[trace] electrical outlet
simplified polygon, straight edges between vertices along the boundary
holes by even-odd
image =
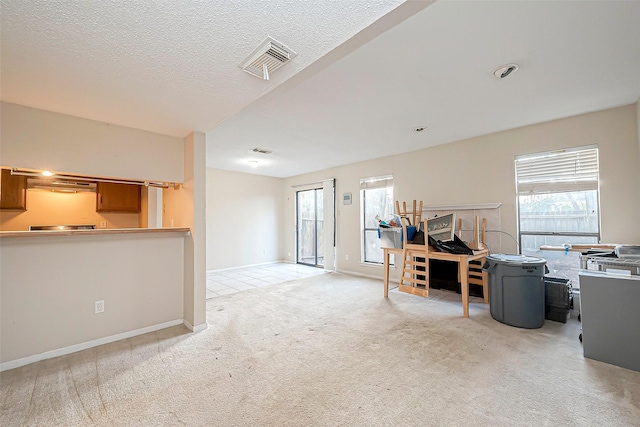
[[[95,314],[102,313],[105,311],[105,304],[104,300],[98,300],[100,301],[95,301]]]
[[[347,253],[345,256],[345,260],[349,261],[347,260],[349,260],[349,256]]]
[[[107,226],[107,222],[105,221],[100,221],[100,228],[106,228]]]

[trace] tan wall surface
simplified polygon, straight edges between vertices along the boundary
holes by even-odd
[[[182,233],[154,235],[148,234],[99,236],[21,237],[0,239],[0,276],[1,362],[5,362],[102,338],[183,318],[183,250],[185,237]],[[105,312],[100,314],[93,313],[95,300],[105,300]]]
[[[206,251],[206,183],[206,168],[205,164],[206,154],[206,137],[203,133],[195,132],[187,136],[184,141],[184,185],[179,189],[167,189],[163,191],[163,227],[189,227],[192,235],[185,239],[184,266],[184,307],[185,319],[192,327],[199,327],[206,326]]]
[[[29,242],[25,251],[7,239],[2,238],[2,360],[36,354],[42,347],[32,343],[41,339],[46,348],[81,344],[86,341],[182,318],[196,326],[205,324],[205,249],[204,206],[197,209],[198,221],[194,221],[194,197],[198,197],[204,205],[204,147],[193,156],[201,160],[197,174],[192,173],[191,198],[171,208],[173,218],[191,217],[189,227],[201,236],[196,248],[191,234],[188,245],[184,236],[170,244],[152,242],[141,248],[140,243],[152,241],[137,235],[121,241],[121,245],[109,245],[106,236],[81,245],[55,247],[51,256],[52,247],[39,238]],[[16,105],[2,103],[0,165],[11,167],[42,169],[95,176],[178,182],[185,181],[185,142],[181,139]],[[101,214],[114,227],[138,227],[138,215],[118,214]],[[103,294],[108,315],[93,318],[93,302]],[[12,307],[26,307],[16,322],[12,319]],[[190,292],[189,313],[184,312],[184,292]],[[37,333],[36,326],[49,321],[51,326]],[[194,267],[198,264],[198,285],[194,287]],[[72,311],[45,308],[39,312],[47,304],[62,307]],[[3,221],[16,215],[2,213]],[[185,274],[190,274],[191,280],[185,284]],[[90,300],[91,316],[85,303]],[[37,273],[20,275],[22,270]]]
[[[60,173],[70,173],[94,176],[177,182],[183,182],[183,143],[182,139],[95,121],[7,103],[0,103],[1,131],[0,166],[56,171]]]
[[[640,99],[639,99],[636,104],[636,125],[638,137],[638,161],[640,165]],[[640,169],[638,172],[638,197],[640,197]]]
[[[135,228],[139,226],[139,213],[102,213],[96,212],[96,193],[88,192],[69,194],[35,190],[28,190],[27,201],[27,211],[18,211],[0,210],[0,230],[4,231],[15,230],[28,230],[29,225],[95,225],[98,229],[102,220],[107,222],[106,228]]]
[[[282,204],[283,198],[282,179],[208,168],[206,177],[207,189],[207,270],[217,269],[272,262],[282,259]]]
[[[291,185],[316,181],[336,177],[337,211],[337,270],[351,271],[367,275],[381,275],[381,267],[373,267],[360,264],[360,214],[359,179],[388,174],[394,175],[394,197],[398,200],[423,200],[426,205],[470,204],[495,202],[502,203],[500,210],[500,230],[515,236],[517,232],[514,160],[516,155],[593,144],[598,144],[600,158],[601,230],[603,243],[640,243],[640,223],[637,219],[640,206],[637,175],[640,169],[636,105],[627,106],[492,134],[400,155],[386,157],[286,179],[282,184],[285,193],[284,224],[295,224],[294,211],[295,192]],[[292,226],[284,228],[285,253],[294,249],[296,232]],[[492,248],[495,253],[512,253],[516,251],[515,241],[505,236],[499,248]],[[353,193],[353,205],[341,205],[342,193]]]

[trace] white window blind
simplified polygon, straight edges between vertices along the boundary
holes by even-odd
[[[391,187],[393,184],[393,175],[387,175],[383,176],[376,177],[363,179],[360,180],[360,189],[367,189],[380,188]]]
[[[581,191],[598,189],[598,151],[596,147],[590,146],[556,152],[542,153],[531,155],[517,156],[515,162],[518,194]]]

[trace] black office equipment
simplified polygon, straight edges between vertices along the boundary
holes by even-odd
[[[473,250],[466,245],[457,235],[454,235],[454,240],[445,242],[433,239],[430,235],[429,238],[429,244],[435,247],[441,251],[454,254],[458,254],[473,255]]]

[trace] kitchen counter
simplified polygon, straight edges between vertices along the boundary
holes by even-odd
[[[190,228],[182,227],[171,227],[169,228],[133,228],[101,229],[79,230],[54,230],[32,231],[0,231],[0,238],[27,237],[61,236],[73,236],[102,235],[125,234],[137,234],[160,233],[186,233],[190,233]]]

